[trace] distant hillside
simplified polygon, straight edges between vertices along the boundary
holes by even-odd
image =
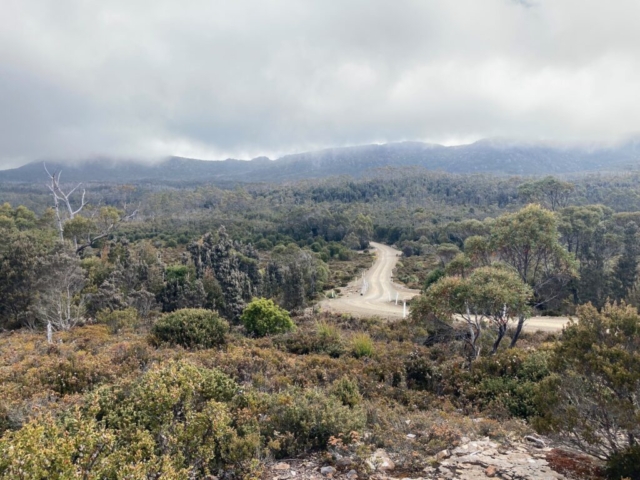
[[[359,176],[371,169],[388,166],[417,166],[454,173],[485,173],[526,175],[537,174],[564,174],[585,172],[635,170],[640,169],[640,140],[633,140],[614,147],[589,148],[583,147],[558,147],[490,140],[483,140],[472,144],[451,147],[417,142],[408,142],[336,148],[284,156],[276,160],[261,157],[248,161],[237,160],[209,161],[172,157],[155,164],[149,164],[102,159],[69,165],[51,162],[47,164],[51,170],[63,169],[63,181],[88,181],[120,183],[163,182],[250,182],[270,181],[274,182],[341,175]],[[14,169],[0,171],[0,182],[42,182],[46,179],[41,162],[36,162]]]

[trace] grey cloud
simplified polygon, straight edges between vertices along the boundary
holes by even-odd
[[[274,155],[317,147],[410,139],[440,142],[457,142],[492,136],[569,141],[611,140],[640,130],[640,35],[635,22],[640,16],[640,4],[634,0],[620,0],[614,3],[591,0],[519,0],[398,1],[356,0],[341,2],[302,0],[169,1],[4,0],[0,8],[0,164],[5,166],[38,158],[81,158],[98,155],[151,158],[174,154],[204,158],[249,157],[261,154]]]

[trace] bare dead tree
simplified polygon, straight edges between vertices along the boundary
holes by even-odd
[[[78,208],[74,209],[71,204],[70,197],[82,184],[78,184],[67,193],[65,193],[60,186],[60,181],[61,171],[55,172],[53,174],[47,169],[46,164],[43,163],[44,168],[50,180],[50,184],[47,185],[52,193],[54,201],[54,209],[56,216],[60,239],[64,240],[64,224],[63,215],[68,217],[69,220],[74,218],[87,204],[85,199],[86,195],[86,190],[82,189],[82,195],[80,205]],[[63,203],[63,208],[66,207],[66,215],[61,212],[61,203]]]
[[[138,207],[132,213],[127,213],[127,204],[125,201],[124,212],[112,207],[102,207],[87,218],[92,221],[90,230],[87,224],[71,227],[71,235],[77,255],[87,248],[94,246],[97,241],[110,235],[120,223],[128,221],[135,217],[138,212]],[[86,200],[86,191],[83,187],[79,206],[75,209],[72,205],[71,196],[83,185],[80,183],[66,193],[60,186],[61,171],[51,173],[43,163],[43,165],[51,183],[47,185],[53,196],[57,224],[61,241],[64,241],[65,226],[70,227],[72,223],[66,224],[75,218],[89,204]]]

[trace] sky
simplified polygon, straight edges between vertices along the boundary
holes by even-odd
[[[206,159],[243,158],[280,155],[326,147],[411,140],[450,144],[468,143],[491,136],[530,141],[577,142],[611,142],[640,132],[640,3],[636,0],[338,0],[145,0],[0,0],[0,169],[42,159],[74,160],[99,157],[155,159],[175,155]]]

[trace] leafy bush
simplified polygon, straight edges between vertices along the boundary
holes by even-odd
[[[636,308],[623,304],[606,304],[600,312],[593,305],[580,306],[577,311],[579,322],[569,324],[563,332],[562,340],[554,350],[550,364],[555,372],[545,380],[545,388],[541,388],[537,404],[541,411],[540,418],[536,419],[536,428],[545,433],[552,433],[573,444],[581,450],[606,461],[634,444],[630,439],[640,437],[640,429],[638,421],[640,414],[637,398],[640,387],[640,316]]]
[[[270,299],[261,298],[255,299],[247,305],[242,314],[241,319],[248,333],[261,337],[272,334],[284,333],[293,330],[295,326],[287,311],[279,307]]]
[[[417,352],[412,352],[405,363],[407,386],[412,389],[425,390],[439,394],[441,393],[442,376],[441,369],[431,360],[424,355]]]
[[[182,309],[166,315],[155,324],[152,330],[152,341],[157,345],[161,344],[178,345],[188,348],[210,348],[217,347],[226,343],[226,337],[229,327],[227,322],[219,317],[216,312],[203,309]]]
[[[102,387],[87,397],[82,408],[73,408],[57,417],[47,414],[35,419],[16,432],[9,432],[0,439],[0,478],[66,479],[71,478],[168,478],[175,479],[204,478],[229,464],[239,465],[251,459],[261,442],[256,428],[245,422],[242,433],[235,428],[233,414],[227,403],[236,395],[238,385],[219,371],[200,368],[185,362],[171,362],[166,366],[152,370],[134,382],[122,382],[117,385]]]
[[[353,355],[357,358],[366,357],[371,357],[374,352],[374,347],[373,342],[370,336],[366,333],[360,333],[353,335],[351,341],[352,351]]]
[[[302,355],[313,353],[326,354],[334,358],[340,357],[345,351],[344,344],[341,337],[340,330],[334,325],[329,324],[325,322],[318,322],[315,331],[302,330],[298,330],[277,343],[284,342],[284,347],[291,353]]]
[[[627,478],[631,480],[640,480],[640,445],[636,444],[612,455],[607,462],[606,471],[607,478],[614,480],[618,480],[623,478]]]
[[[123,329],[135,328],[138,324],[138,311],[134,308],[128,308],[124,310],[115,310],[113,311],[105,310],[98,312],[96,319],[97,323],[106,325],[111,333],[115,334],[116,333]]]
[[[467,391],[468,398],[480,408],[492,410],[494,414],[503,414],[527,419],[538,415],[537,396],[542,381],[550,375],[549,362],[551,354],[546,351],[529,352],[518,350],[509,350],[490,357],[481,358],[472,367],[472,386]]]
[[[237,392],[238,386],[231,378],[216,369],[204,369],[183,361],[177,361],[149,371],[137,381],[131,384],[122,383],[116,386],[102,387],[94,392],[95,406],[99,407],[97,415],[105,421],[108,426],[124,429],[130,426],[142,427],[155,433],[171,422],[175,415],[183,415],[184,411],[191,409],[200,410],[208,401],[229,402]],[[181,409],[182,413],[175,409]]]
[[[357,383],[345,376],[340,379],[333,382],[330,393],[340,399],[343,405],[351,407],[354,407],[362,403],[362,396],[360,393]]]
[[[344,405],[340,399],[333,395],[328,395],[317,389],[302,390],[298,389],[291,389],[283,393],[270,396],[268,400],[268,424],[265,432],[270,440],[269,447],[279,456],[291,456],[310,449],[326,447],[328,441],[331,436],[339,437],[348,435],[352,431],[360,431],[365,427],[366,417],[364,410],[359,406],[350,407]]]
[[[25,379],[29,382],[36,383],[49,389],[60,395],[66,395],[85,392],[101,382],[113,380],[115,374],[103,365],[101,359],[86,351],[75,352],[59,355],[55,351],[44,357],[40,367],[27,373]]]

